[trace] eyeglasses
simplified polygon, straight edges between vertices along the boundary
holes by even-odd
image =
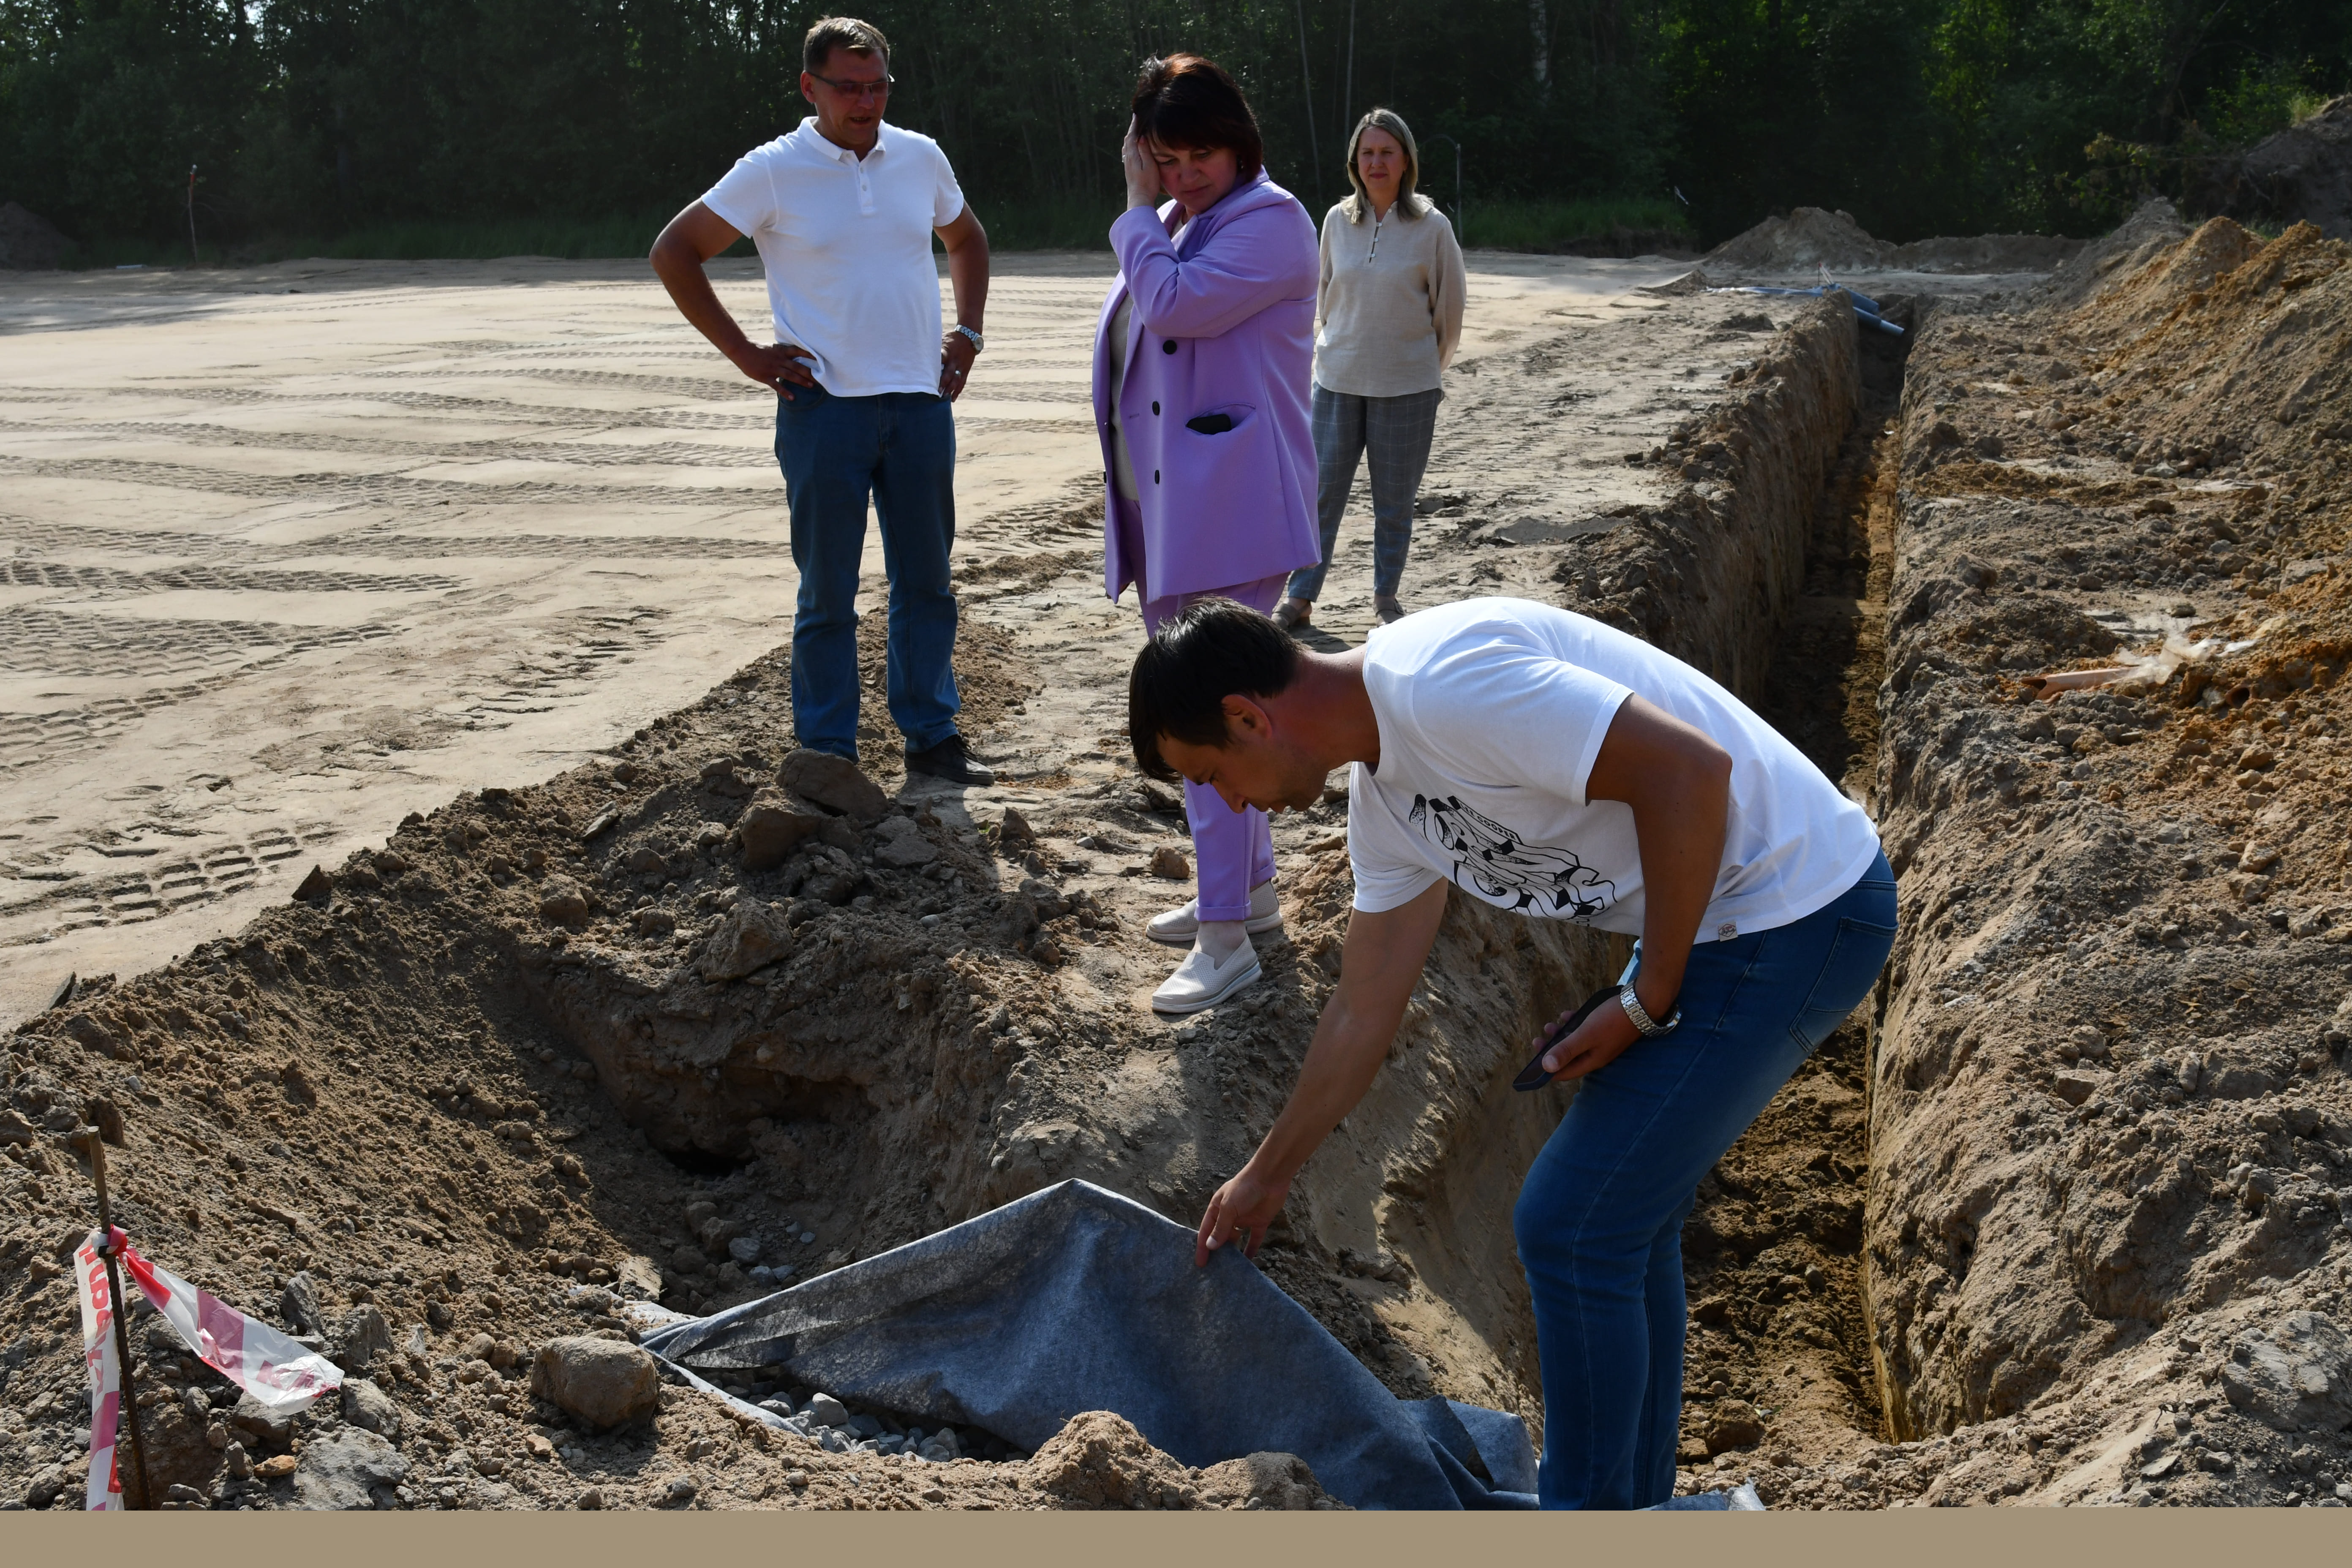
[[[881,99],[887,96],[895,78],[887,74],[876,81],[839,81],[811,72],[813,79],[853,100]]]

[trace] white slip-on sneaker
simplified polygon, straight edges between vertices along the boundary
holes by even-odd
[[[1181,1016],[1203,1010],[1224,1000],[1262,976],[1262,967],[1253,947],[1245,941],[1221,963],[1199,946],[1189,952],[1174,973],[1152,995],[1154,1012]]]
[[[1147,923],[1146,933],[1150,940],[1166,944],[1189,947],[1196,941],[1199,926],[1197,897],[1182,906],[1154,917]],[[1250,935],[1259,935],[1280,930],[1284,922],[1273,881],[1268,881],[1252,889],[1250,915],[1244,927]]]

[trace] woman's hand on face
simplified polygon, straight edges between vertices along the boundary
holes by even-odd
[[[1272,1182],[1246,1167],[1219,1188],[1211,1200],[1196,1237],[1196,1267],[1205,1267],[1211,1254],[1231,1241],[1240,1241],[1245,1257],[1255,1257],[1274,1219],[1280,1214],[1290,1186],[1289,1181]]]
[[[1132,118],[1122,142],[1121,153],[1129,207],[1157,206],[1162,193],[1162,185],[1157,163],[1137,135],[1135,121]]]
[[[1621,1005],[1608,1004],[1595,1009],[1582,1025],[1544,1054],[1543,1066],[1558,1080],[1572,1079],[1600,1069],[1642,1038]],[[1564,1011],[1549,1027],[1556,1028],[1572,1015]],[[1541,1044],[1541,1034],[1529,1041],[1530,1048]]]

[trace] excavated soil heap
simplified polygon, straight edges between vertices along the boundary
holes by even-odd
[[[1719,276],[1811,273],[1820,268],[1840,272],[1888,270],[1963,274],[2046,272],[2081,251],[2084,242],[2061,237],[2017,234],[1934,237],[1897,245],[1874,238],[1847,213],[1801,205],[1785,216],[1772,216],[1719,245],[1701,259]]]
[[[1869,1287],[1891,1427],[1909,1443],[1846,1481],[1865,1496],[1965,1500],[2331,1503],[2352,1476],[2352,1361],[2340,1329],[2352,1268],[2352,1091],[2344,1055],[2352,1012],[2352,890],[2346,886],[2352,619],[2344,552],[2352,483],[2352,249],[2301,225],[2268,243],[2219,219],[2166,246],[2135,234],[2104,248],[2115,263],[2027,317],[1937,313],[1920,333],[1906,387],[1878,801],[1906,913],[1873,1060]],[[2026,676],[2137,658],[2139,679],[2039,700]]]
[[[2329,238],[2352,241],[2352,94],[2335,99],[2307,118],[2262,142],[2243,154],[2191,170],[2191,198],[2199,210],[2221,214],[2247,223],[2309,222]]]

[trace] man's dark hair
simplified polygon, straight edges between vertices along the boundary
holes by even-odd
[[[1223,747],[1229,737],[1223,700],[1233,693],[1263,699],[1284,691],[1297,674],[1301,646],[1269,616],[1223,597],[1209,597],[1189,606],[1160,629],[1136,658],[1129,680],[1129,735],[1137,763],[1148,776],[1171,784],[1181,777],[1160,754],[1162,736],[1192,745]]]
[[[1145,61],[1130,103],[1138,139],[1154,141],[1164,148],[1205,151],[1229,147],[1234,152],[1239,180],[1254,179],[1264,163],[1262,133],[1246,100],[1229,72],[1211,60],[1193,54],[1181,53]]]
[[[879,29],[868,22],[845,16],[824,16],[814,22],[803,38],[803,69],[812,74],[822,74],[835,48],[856,53],[879,54],[887,68],[890,47]]]

